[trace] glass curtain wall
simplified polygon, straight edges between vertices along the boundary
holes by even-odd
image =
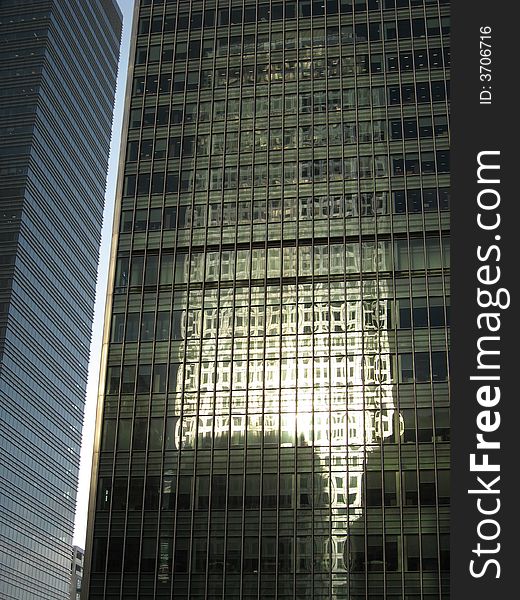
[[[448,342],[449,310],[449,4],[443,1],[366,0],[302,2],[142,1],[134,46],[134,80],[128,104],[128,130],[114,280],[95,508],[91,526],[93,550],[89,598],[253,599],[439,600],[448,598],[449,458]]]

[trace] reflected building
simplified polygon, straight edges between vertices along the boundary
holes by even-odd
[[[8,600],[69,600],[71,554],[91,332],[122,19],[116,0],[0,0],[0,598]]]
[[[99,405],[87,553],[88,600],[121,598],[439,600],[448,598],[449,449],[448,350],[449,300],[449,132],[448,128],[449,8],[445,2],[380,0],[315,2],[142,2],[135,10],[132,80],[127,97],[127,139],[121,171]]]

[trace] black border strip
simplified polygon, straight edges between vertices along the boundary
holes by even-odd
[[[515,314],[518,303],[513,287],[518,271],[516,239],[520,239],[519,199],[515,184],[519,172],[517,140],[519,103],[516,59],[519,34],[514,3],[454,0],[452,4],[452,262],[453,283],[452,306],[451,384],[452,412],[452,576],[451,590],[453,599],[489,600],[516,597],[507,592],[515,589],[520,568],[517,564],[519,532],[517,479],[519,471],[517,445],[520,401],[518,387],[514,385],[515,373],[520,373],[515,342],[518,329]],[[500,442],[500,449],[477,449],[477,434],[481,433],[477,420],[480,412],[480,426],[497,430],[482,433],[487,442]],[[478,306],[478,287],[489,292],[505,308]],[[475,463],[483,463],[487,453],[489,462],[500,467],[500,471],[470,471],[470,454],[475,454]],[[480,28],[491,27],[491,38],[482,38],[483,43],[491,43],[491,61],[480,54]],[[481,355],[481,363],[499,365],[498,369],[477,368],[479,337],[482,349],[498,350],[501,354]],[[489,151],[501,153],[481,155],[482,163],[499,165],[500,169],[484,169],[479,173],[486,181],[478,182],[478,153]],[[481,203],[491,205],[493,198],[499,201],[497,208],[489,210],[479,208],[477,199],[480,192]],[[499,213],[500,223],[495,229],[485,230],[477,224],[479,211],[483,225],[494,225]],[[496,278],[500,267],[500,280],[493,284],[478,282],[478,270],[483,280]],[[500,400],[494,407],[495,387],[500,387]],[[479,330],[477,316],[492,312],[496,317],[481,317]],[[481,293],[481,305],[485,304],[489,296]],[[489,324],[500,328],[495,332],[489,332]],[[510,305],[506,309],[508,294],[500,288],[510,292]],[[494,340],[482,340],[483,336],[497,336]],[[500,380],[489,380],[490,375],[500,376]],[[470,380],[476,374],[484,379]],[[480,388],[482,403],[477,402]],[[479,245],[481,259],[476,255]],[[486,510],[497,514],[482,514]]]

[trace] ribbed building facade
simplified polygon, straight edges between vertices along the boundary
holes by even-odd
[[[122,17],[113,0],[0,0],[0,599],[5,600],[65,600],[69,598],[70,564],[83,415],[100,238]]]
[[[449,300],[449,4],[438,0],[261,1],[143,1],[136,7],[125,132],[114,233],[88,533],[85,600],[242,599],[446,600],[449,596],[449,398],[448,394]]]

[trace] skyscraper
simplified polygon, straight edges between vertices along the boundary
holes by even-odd
[[[125,154],[122,158],[104,344],[104,375],[101,380],[85,576],[88,599],[260,599],[438,600],[448,598],[449,406],[448,392],[449,232],[449,6],[443,0],[253,1],[148,1],[137,6],[131,55],[132,80],[127,97]]]
[[[69,597],[70,562],[89,349],[121,27],[121,13],[113,0],[0,0],[0,10],[0,599],[64,600]]]

